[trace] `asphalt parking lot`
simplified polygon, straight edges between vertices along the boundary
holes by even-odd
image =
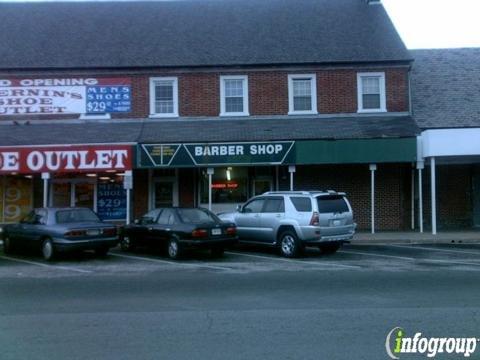
[[[213,259],[206,253],[191,253],[179,261],[173,261],[157,251],[141,249],[133,253],[123,252],[117,248],[112,250],[106,258],[97,258],[93,252],[62,255],[59,259],[53,262],[46,262],[34,254],[25,254],[5,255],[0,252],[0,277],[44,277],[109,275],[148,273],[160,271],[197,271],[246,274],[256,272],[287,271],[385,271],[390,272],[413,271],[433,271],[440,269],[455,271],[480,271],[480,244],[432,244],[414,245],[410,244],[398,245],[354,245],[346,244],[340,251],[331,255],[324,255],[314,248],[308,248],[304,256],[296,259],[288,259],[278,256],[274,249],[245,246],[238,246],[226,252],[223,258]]]

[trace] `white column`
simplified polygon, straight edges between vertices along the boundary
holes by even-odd
[[[420,233],[423,233],[423,186],[422,171],[424,168],[424,162],[422,161],[418,161],[417,163],[418,175],[418,184],[419,204],[418,216],[419,218],[419,225]]]
[[[42,173],[41,176],[43,180],[43,207],[48,207],[48,181],[50,178],[50,173]]]
[[[375,172],[377,169],[377,165],[375,164],[370,164],[369,168],[371,173],[371,233],[374,234],[375,232]]]
[[[431,171],[431,214],[432,230],[432,234],[435,235],[437,234],[437,227],[436,206],[436,170],[435,157],[431,157],[430,159]]]
[[[415,206],[414,202],[415,200],[415,168],[413,167],[411,171],[411,229],[414,230],[415,228]]]
[[[295,165],[290,165],[288,169],[290,174],[290,191],[293,191],[294,189],[294,173],[296,172],[296,168]]]
[[[130,225],[131,213],[131,190],[133,187],[133,178],[132,171],[125,171],[124,180],[124,188],[126,191],[126,225]]]
[[[214,168],[207,168],[208,180],[208,186],[209,190],[208,195],[208,208],[211,212],[212,208],[212,176],[214,173]]]

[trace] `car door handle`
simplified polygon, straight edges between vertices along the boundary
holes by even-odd
[[[277,214],[276,216],[277,218],[281,218],[283,216],[281,214]]]
[[[257,214],[253,216],[256,218],[261,217],[259,216],[261,215]]]

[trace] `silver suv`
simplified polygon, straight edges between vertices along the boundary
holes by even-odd
[[[222,220],[233,222],[237,225],[237,230],[241,242],[256,243],[278,246],[282,255],[286,257],[295,257],[301,254],[305,246],[318,246],[323,253],[335,253],[345,241],[349,240],[353,237],[356,227],[354,222],[352,209],[344,193],[330,191],[300,191],[268,192],[253,198],[243,205],[238,207],[236,213],[223,213],[218,215]]]

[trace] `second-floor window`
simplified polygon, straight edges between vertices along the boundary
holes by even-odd
[[[358,99],[358,112],[386,112],[385,78],[385,73],[357,73]]]
[[[220,116],[249,116],[248,101],[248,76],[221,76],[220,81],[221,111]]]
[[[159,77],[159,78],[150,78],[150,117],[178,117],[178,79],[175,77]]]
[[[316,78],[315,74],[308,74],[306,75],[298,74],[288,76],[289,98],[289,114],[316,114],[317,112]]]

